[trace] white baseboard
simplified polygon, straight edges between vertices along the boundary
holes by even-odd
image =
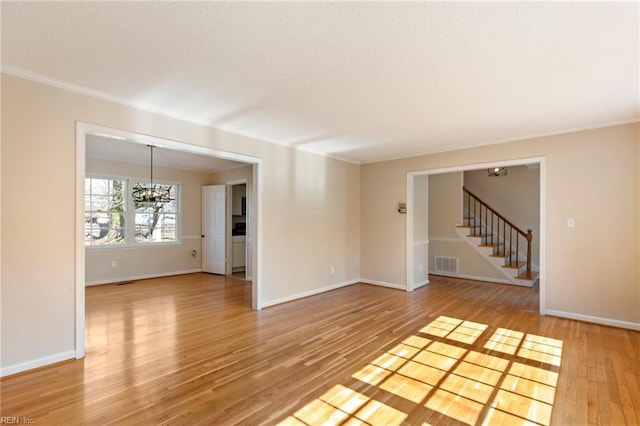
[[[363,283],[368,284],[386,287],[395,289],[406,290],[406,285],[397,284],[393,283],[386,282],[374,280],[363,278],[362,278],[358,281]]]
[[[574,313],[554,310],[547,309],[545,313],[547,315],[576,320],[598,324],[603,325],[616,327],[640,331],[640,323],[631,322],[593,316]]]
[[[419,282],[414,285],[413,289],[415,290],[419,288],[428,284],[429,282],[429,280],[428,279]]]
[[[0,377],[2,377],[45,366],[51,364],[75,358],[77,352],[73,351],[65,352],[40,358],[22,363],[0,368]]]
[[[191,270],[175,271],[163,273],[151,274],[134,276],[126,277],[121,277],[104,280],[93,281],[85,283],[85,287],[98,285],[109,284],[120,282],[156,278],[178,275],[188,274],[202,272],[202,269],[193,269]]]
[[[359,279],[352,280],[343,282],[316,289],[296,294],[282,298],[270,301],[263,302],[262,308],[264,308],[291,301],[315,295],[343,287],[355,284],[361,282]]]
[[[510,281],[506,279],[496,278],[491,278],[479,276],[470,275],[462,274],[450,274],[441,272],[429,271],[430,276],[431,275],[444,276],[448,277],[465,279],[503,284],[515,285]]]

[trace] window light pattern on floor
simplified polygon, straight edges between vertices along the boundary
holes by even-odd
[[[431,421],[457,422],[469,425],[507,424],[512,425],[548,425],[550,422],[562,353],[562,341],[500,327],[486,337],[487,325],[444,316],[440,316],[420,330],[419,335],[409,336],[352,375],[353,383],[336,385],[323,395],[300,409],[279,424],[284,425],[398,425],[404,422],[429,425]]]

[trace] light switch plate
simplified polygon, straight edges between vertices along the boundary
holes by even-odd
[[[567,226],[570,228],[575,228],[575,218],[568,218],[567,222]]]

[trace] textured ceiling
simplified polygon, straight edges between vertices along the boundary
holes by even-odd
[[[2,71],[25,76],[31,73],[100,93],[176,117],[281,144],[287,144],[357,162],[367,162],[480,145],[636,120],[639,116],[639,2],[485,2],[408,2],[296,2],[258,3],[234,2],[2,2]]]

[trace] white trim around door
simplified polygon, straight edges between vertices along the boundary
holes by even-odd
[[[129,140],[133,143],[150,144],[172,150],[238,161],[253,165],[253,195],[252,212],[253,218],[252,229],[254,237],[254,247],[252,259],[253,281],[252,308],[258,310],[263,308],[261,285],[262,281],[262,186],[262,159],[242,154],[194,145],[147,135],[81,122],[76,122],[76,191],[75,210],[76,214],[75,287],[75,358],[82,358],[85,354],[85,257],[84,234],[84,181],[86,174],[86,134],[105,134]]]
[[[407,219],[408,223],[406,229],[407,252],[406,263],[407,291],[414,290],[410,284],[413,277],[414,265],[413,222],[415,218],[413,213],[414,205],[413,196],[414,198],[414,179],[418,176],[440,174],[454,172],[461,172],[492,167],[510,167],[528,164],[540,164],[540,250],[539,273],[539,312],[543,315],[547,314],[546,303],[546,190],[546,157],[534,157],[532,158],[527,158],[490,162],[492,163],[480,163],[424,170],[418,171],[407,172]]]

